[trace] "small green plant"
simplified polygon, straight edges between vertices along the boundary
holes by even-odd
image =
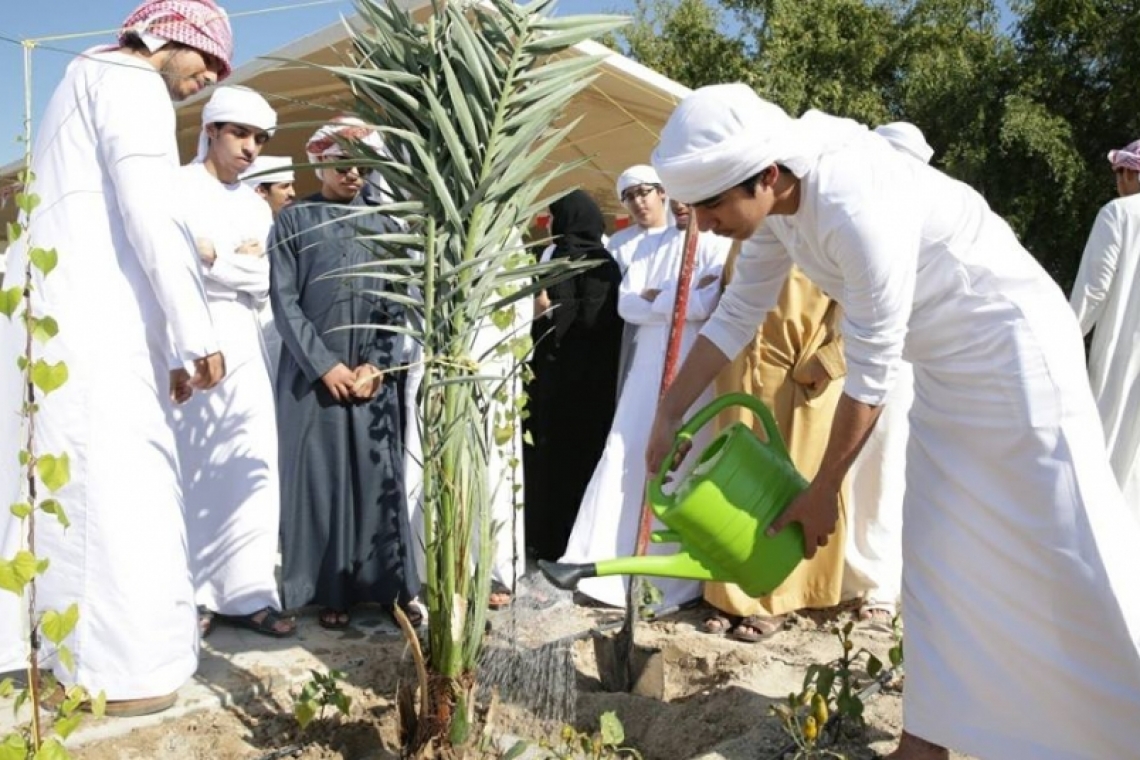
[[[785,702],[774,704],[769,711],[779,718],[785,731],[795,744],[795,753],[792,760],[820,760],[824,758],[832,758],[841,760],[846,756],[820,746],[824,741],[823,729],[827,724],[829,717],[828,699],[808,686],[799,694],[789,694]]]
[[[831,632],[840,642],[841,654],[837,660],[826,665],[812,664],[805,675],[804,690],[812,689],[830,702],[834,700],[835,711],[837,715],[838,728],[857,731],[865,726],[864,714],[865,705],[860,693],[863,687],[883,674],[884,670],[883,662],[867,649],[856,646],[851,636],[855,622],[849,620],[832,625]]]
[[[333,706],[340,715],[348,716],[352,699],[343,691],[339,682],[344,680],[345,676],[344,672],[334,669],[325,674],[311,669],[311,679],[304,684],[294,706],[294,716],[303,731],[314,719],[323,719],[326,707]]]
[[[625,740],[624,728],[616,713],[611,711],[602,714],[598,731],[592,734],[581,732],[569,725],[563,726],[557,744],[547,739],[540,740],[538,747],[546,753],[543,757],[549,760],[617,760],[621,758],[632,758],[642,760],[642,755],[635,749],[621,745]],[[510,749],[501,760],[514,760],[528,748],[521,742]]]

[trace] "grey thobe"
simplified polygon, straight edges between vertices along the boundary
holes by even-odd
[[[288,610],[311,604],[342,611],[362,601],[390,604],[411,599],[419,590],[412,559],[403,480],[401,423],[396,382],[387,376],[375,398],[362,402],[337,403],[320,378],[340,362],[352,370],[366,363],[383,370],[401,363],[401,342],[395,333],[370,328],[338,329],[351,325],[404,325],[404,308],[368,291],[384,288],[382,280],[327,275],[342,268],[376,261],[375,247],[355,238],[363,232],[383,232],[391,222],[376,214],[344,220],[348,208],[325,201],[318,194],[281,211],[270,238],[272,307],[283,344],[275,387],[279,430],[282,513],[283,603]]]

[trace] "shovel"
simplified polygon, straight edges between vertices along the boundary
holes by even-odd
[[[642,580],[640,576],[630,576],[626,596],[625,618],[621,628],[612,638],[598,633],[592,637],[601,686],[608,691],[636,692],[648,696],[664,698],[663,654],[657,649],[636,646],[634,636],[634,630],[638,615]],[[695,213],[691,212],[686,230],[667,347],[659,392],[659,399],[664,397],[676,374],[687,310],[689,291],[695,264],[698,235]],[[652,528],[652,515],[647,496],[643,497],[634,556],[643,556],[648,549]],[[652,474],[647,473],[645,495]]]

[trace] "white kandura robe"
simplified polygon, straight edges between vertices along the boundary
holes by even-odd
[[[510,386],[506,404],[494,401],[485,419],[488,438],[492,443],[488,458],[488,487],[491,501],[490,512],[495,549],[493,554],[492,579],[513,590],[516,580],[525,574],[525,522],[521,511],[524,501],[522,462],[522,421],[515,419],[509,440],[501,446],[494,443],[495,416],[498,411],[512,408],[522,389],[521,379],[517,374]],[[423,379],[422,346],[413,340],[408,340],[409,364],[415,365],[408,370],[405,391],[405,484],[416,566],[422,578],[426,578],[425,549],[423,537],[423,460],[420,411],[417,398]],[[533,301],[528,298],[514,304],[514,321],[503,331],[486,321],[475,341],[473,355],[480,358],[481,375],[504,378],[514,369],[514,359],[510,353],[494,356],[491,349],[501,341],[516,336],[527,336],[533,317]]]
[[[65,532],[51,517],[38,519],[37,552],[52,562],[37,591],[40,608],[62,610],[74,601],[80,612],[78,626],[68,642],[77,664],[74,674],[57,665],[56,676],[113,700],[164,695],[183,685],[197,669],[197,619],[188,564],[175,440],[166,415],[171,351],[184,363],[218,350],[191,238],[174,216],[178,162],[174,113],[164,81],[148,63],[118,52],[98,52],[73,60],[43,115],[33,153],[34,190],[42,199],[30,222],[35,245],[58,250],[58,267],[36,283],[36,308],[58,320],[60,334],[37,351],[48,362],[66,361],[70,379],[43,402],[35,426],[38,452],[69,455],[71,482],[57,494],[72,523]],[[13,361],[25,343],[21,327],[0,317],[0,502],[16,503],[21,490],[17,458],[21,386]],[[0,673],[24,665],[23,615],[12,594],[0,593]],[[20,541],[17,524],[5,507],[0,514],[0,555],[10,557]],[[22,241],[9,250],[11,273],[23,270],[27,256]]]
[[[1096,327],[1089,357],[1089,377],[1102,421],[1112,466],[1129,507],[1140,519],[1140,353],[1137,348],[1140,338],[1140,234],[1140,193],[1111,201],[1100,210],[1087,242],[1071,298],[1083,334]]]
[[[906,488],[906,451],[909,435],[909,414],[914,396],[913,368],[908,362],[902,361],[893,387],[886,397],[879,419],[848,473],[847,482],[847,524],[844,553],[844,596],[855,595],[862,597],[864,606],[896,611],[902,583],[902,539],[903,507]]]
[[[662,235],[675,228],[671,225],[649,228],[632,225],[615,233],[605,244],[624,276],[628,271],[635,255],[649,241],[661,241]],[[633,357],[635,337],[637,326],[628,322],[623,329],[622,340],[618,363],[617,399],[620,399],[626,381],[628,377]]]
[[[666,353],[685,232],[671,227],[637,237],[638,247],[628,257],[629,264],[620,286],[618,311],[628,327],[635,326],[632,359],[605,449],[588,486],[565,553],[559,562],[584,563],[631,555],[635,551],[640,513],[645,493],[646,476],[644,456],[654,418]],[[720,277],[731,242],[703,234],[699,240],[678,364],[684,360],[703,323],[715,308],[720,294]],[[625,606],[627,576],[610,576],[586,579],[577,584],[579,592],[608,605]],[[700,596],[700,582],[680,579],[648,578],[663,594],[662,607],[681,604]],[[716,433],[711,423],[692,439],[695,450],[702,450]],[[671,554],[679,550],[676,544],[649,544],[650,554]],[[691,413],[711,402],[715,391],[710,387],[702,394]],[[652,303],[640,295],[646,289],[658,289],[662,292]],[[706,275],[715,275],[717,280],[701,288],[696,287]],[[654,529],[663,527],[655,518]]]
[[[907,682],[904,697],[904,727],[919,737],[986,760],[1101,760],[1136,756],[1136,721],[1140,713],[1140,578],[1135,568],[1140,526],[1126,508],[1108,463],[1099,418],[1088,386],[1078,325],[1059,288],[974,190],[934,169],[900,156],[868,131],[815,160],[802,178],[800,204],[795,215],[772,217],[744,247],[735,276],[703,333],[729,355],[751,340],[793,262],[843,306],[848,395],[869,404],[883,403],[904,346],[915,373],[905,497],[903,607],[906,625]]]
[[[182,167],[179,186],[186,221],[193,236],[211,241],[217,257],[212,265],[201,268],[212,317],[226,361],[226,377],[209,392],[195,394],[185,404],[171,407],[182,470],[189,553],[197,604],[226,615],[249,615],[266,608],[280,609],[276,577],[280,509],[276,411],[259,311],[269,298],[269,256],[239,253],[235,250],[247,241],[257,241],[264,252],[272,222],[271,210],[255,191],[240,182],[228,186],[209,174],[201,162]]]

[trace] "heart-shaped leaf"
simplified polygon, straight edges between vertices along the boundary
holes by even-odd
[[[78,605],[73,603],[62,613],[55,610],[49,610],[44,613],[40,621],[40,629],[47,639],[58,646],[74,630],[79,618],[79,612]]]
[[[23,232],[23,227],[18,224],[11,222],[7,223],[7,235],[9,244],[13,243],[20,238]]]
[[[55,515],[62,527],[66,529],[70,526],[70,522],[61,503],[57,500],[53,499],[47,499],[40,503],[40,509],[45,513]]]
[[[69,456],[65,453],[57,457],[46,454],[39,457],[36,462],[37,473],[44,484],[50,491],[56,492],[69,482],[70,476]]]
[[[70,754],[62,744],[54,736],[45,740],[41,746],[40,750],[34,755],[34,760],[71,760]]]
[[[59,331],[58,324],[54,318],[50,317],[45,317],[41,318],[32,318],[32,336],[41,343],[45,343],[49,340],[57,335]]]
[[[11,505],[10,512],[16,517],[21,520],[27,517],[31,512],[31,505],[25,502],[22,502]]]
[[[30,215],[35,208],[40,204],[40,199],[38,195],[28,193],[20,192],[15,195],[15,202],[18,208],[26,214]]]
[[[50,393],[62,386],[68,380],[68,370],[65,362],[61,361],[54,364],[48,364],[44,359],[39,359],[33,365],[31,371],[31,378],[36,387],[46,394]]]
[[[45,275],[48,275],[56,266],[58,262],[58,255],[55,249],[51,249],[33,248],[29,253],[30,262]]]
[[[0,742],[0,760],[26,760],[28,751],[28,747],[24,738],[18,733],[13,732],[4,737]]]
[[[6,316],[11,317],[15,312],[21,301],[22,293],[22,289],[19,285],[0,291],[0,312]]]

